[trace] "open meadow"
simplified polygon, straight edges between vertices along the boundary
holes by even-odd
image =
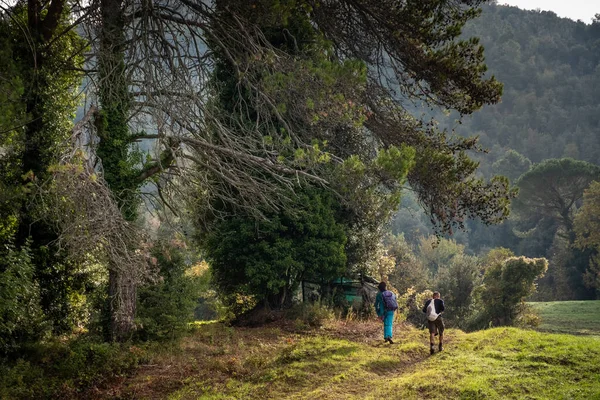
[[[402,325],[395,327],[395,345],[384,344],[380,337],[380,325],[375,322],[348,322],[332,321],[321,329],[300,333],[289,330],[285,325],[257,328],[230,328],[218,323],[199,325],[193,334],[185,339],[179,349],[156,354],[149,364],[138,369],[133,376],[116,381],[106,387],[85,394],[86,398],[161,399],[432,399],[600,399],[600,338],[544,333],[514,328],[496,328],[468,334],[455,330],[447,330],[447,345],[443,352],[429,356],[425,331]]]
[[[600,300],[594,301],[566,301],[544,302],[534,302],[528,303],[534,311],[541,319],[541,323],[536,329],[547,332],[566,333],[582,335],[593,335],[600,336]]]

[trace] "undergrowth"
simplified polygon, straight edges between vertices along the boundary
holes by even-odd
[[[147,361],[147,349],[143,347],[126,344],[98,343],[87,338],[83,337],[71,340],[60,340],[56,339],[48,342],[35,344],[25,348],[20,358],[15,360],[3,360],[0,364],[0,399],[57,399],[78,398],[82,392],[96,386],[100,386],[116,377],[125,375],[135,369],[139,364]]]

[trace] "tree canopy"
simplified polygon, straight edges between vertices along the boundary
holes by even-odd
[[[600,167],[586,162],[566,158],[564,159],[550,159],[536,165],[529,171],[520,177],[516,184],[520,189],[519,195],[514,202],[514,209],[520,216],[520,220],[538,221],[543,218],[553,219],[559,223],[571,244],[574,240],[573,221],[576,209],[580,206],[580,202],[583,197],[584,190],[600,175]]]

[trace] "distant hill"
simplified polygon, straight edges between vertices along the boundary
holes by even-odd
[[[492,150],[491,154],[485,157],[482,171],[488,175],[502,171],[496,171],[490,166],[510,149],[514,149],[535,163],[547,158],[571,157],[600,164],[600,20],[590,24],[557,17],[553,12],[526,11],[513,7],[490,4],[483,6],[482,16],[467,25],[464,31],[465,36],[478,36],[485,49],[486,60],[490,74],[494,74],[504,85],[504,94],[500,104],[489,106],[465,119],[457,131],[461,135],[479,135],[483,145]]]
[[[479,136],[481,145],[489,150],[488,154],[474,154],[481,163],[479,171],[487,177],[501,173],[514,181],[533,164],[549,158],[569,157],[600,164],[600,21],[587,24],[558,17],[555,13],[522,10],[515,7],[485,4],[480,17],[468,23],[463,32],[465,37],[479,37],[484,48],[489,75],[494,75],[505,85],[502,100],[499,104],[489,106],[463,119],[462,124],[456,122],[457,114],[447,116],[440,111],[433,115],[443,127],[454,129],[457,134],[464,136]],[[475,222],[468,222],[469,233],[457,232],[453,238],[466,245],[469,252],[477,253],[496,246],[510,247],[519,252],[517,245],[519,239],[512,234],[510,226],[485,227]],[[413,242],[418,236],[432,233],[428,221],[411,193],[407,190],[402,206],[391,227],[393,233],[404,232],[408,240]]]

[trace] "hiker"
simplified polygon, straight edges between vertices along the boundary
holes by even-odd
[[[384,341],[393,344],[392,335],[393,337],[393,327],[394,313],[398,308],[396,297],[393,292],[386,290],[386,282],[382,281],[378,286],[379,291],[376,296],[375,305],[376,312],[379,318],[383,322],[384,328]]]
[[[433,294],[432,299],[427,300],[423,308],[423,312],[426,313],[430,337],[430,354],[434,354],[434,348],[435,336],[439,334],[439,344],[438,348],[440,352],[443,350],[443,333],[445,328],[442,316],[441,315],[445,308],[444,302],[440,297],[440,293],[436,291]]]

